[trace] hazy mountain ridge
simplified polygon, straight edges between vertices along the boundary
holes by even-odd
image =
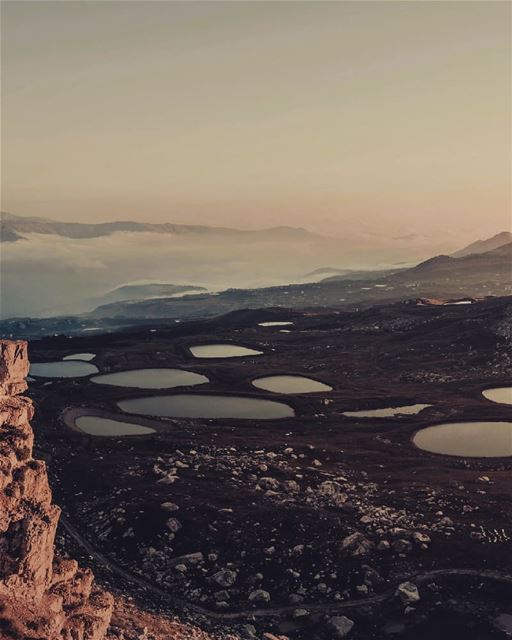
[[[443,255],[437,256],[422,262],[416,266],[392,275],[389,279],[395,281],[411,280],[434,281],[439,278],[459,277],[467,281],[483,280],[487,278],[493,278],[501,282],[512,282],[512,241],[491,250],[480,253],[472,253],[459,257]]]
[[[328,238],[301,228],[280,226],[264,229],[250,230],[200,225],[187,225],[168,223],[143,223],[131,221],[119,221],[100,223],[63,222],[45,218],[20,216],[2,211],[0,223],[0,241],[22,239],[23,234],[35,234],[54,235],[77,239],[97,238],[110,235],[119,232],[148,232],[161,234],[223,236],[264,239],[268,237],[274,240],[281,238],[286,238],[296,240],[319,240]]]
[[[383,288],[382,278],[391,278],[432,255],[450,253],[454,247],[446,243],[428,248],[406,241],[399,246],[388,237],[363,235],[355,229],[347,229],[347,234],[340,238],[317,235],[304,230],[280,227],[259,231],[168,224],[150,225],[128,222],[95,224],[61,223],[49,219],[3,214],[1,318],[28,317],[50,317],[86,313],[100,306],[132,298],[136,301],[146,298],[165,300],[168,295],[171,308],[177,303],[176,296],[191,290],[190,284],[216,291],[237,290],[236,308],[242,304],[243,291],[262,290],[253,296],[253,303],[263,307],[269,302],[282,305],[281,294],[265,293],[285,290],[288,282],[298,284],[296,304],[308,304],[306,291],[312,296],[312,304],[333,304],[347,297],[342,291],[338,297],[305,287],[305,283],[333,277],[332,282],[357,282],[352,288],[357,291],[367,281]],[[186,289],[149,291],[104,298],[110,292],[128,283],[169,283]],[[221,297],[206,296],[209,308],[219,304]],[[322,264],[340,265],[336,267],[318,267]],[[166,303],[165,316],[170,312]],[[479,282],[476,274],[472,282]],[[314,275],[303,276],[308,271]]]
[[[206,294],[186,295],[178,300],[169,298],[154,299],[126,304],[122,302],[103,305],[94,310],[90,315],[97,318],[108,317],[141,317],[148,318],[185,316],[228,312],[236,308],[250,308],[281,305],[285,302],[293,307],[322,305],[329,306],[338,306],[342,303],[351,304],[363,304],[377,300],[401,300],[413,291],[419,296],[454,298],[458,296],[480,296],[487,290],[487,281],[497,288],[492,291],[493,295],[507,295],[512,284],[512,242],[488,252],[456,258],[444,255],[434,257],[422,262],[414,267],[391,273],[381,272],[367,273],[367,279],[340,277],[328,278],[318,283],[301,285],[295,284],[256,289],[228,289],[214,296]]]
[[[1,222],[2,242],[2,296],[0,313],[3,318],[19,316],[51,316],[86,312],[101,304],[103,294],[128,282],[167,282],[179,285],[199,285],[218,290],[233,286],[253,287],[270,285],[293,280],[299,269],[316,266],[316,255],[336,256],[339,252],[338,240],[315,234],[306,230],[283,227],[255,231],[169,224],[157,225],[128,222],[96,224],[61,223],[43,218],[26,218],[3,213]]]
[[[498,248],[512,242],[512,232],[506,231],[497,234],[487,239],[476,241],[457,251],[451,254],[451,257],[460,258],[472,254],[484,253]]]

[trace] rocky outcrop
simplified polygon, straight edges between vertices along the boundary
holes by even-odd
[[[0,637],[4,640],[99,640],[105,638],[112,614],[113,597],[94,586],[94,577],[89,569],[80,569],[76,561],[57,557],[54,552],[54,540],[61,509],[52,503],[45,462],[32,459],[33,434],[30,424],[33,413],[32,401],[21,395],[27,388],[25,380],[29,366],[26,343],[22,341],[0,341]]]

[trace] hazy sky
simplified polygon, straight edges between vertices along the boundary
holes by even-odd
[[[511,193],[511,4],[507,2],[101,2],[3,2],[3,86],[3,208],[12,212],[73,220],[131,219],[251,227],[290,224],[340,235],[348,226],[383,233],[449,234],[471,239],[510,227]]]

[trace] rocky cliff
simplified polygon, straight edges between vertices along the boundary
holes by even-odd
[[[81,569],[75,560],[59,558],[54,551],[54,541],[60,510],[52,501],[45,463],[32,458],[33,436],[30,421],[33,415],[33,406],[29,399],[21,395],[27,388],[25,380],[29,366],[26,343],[22,341],[0,341],[0,639],[5,640],[101,640],[105,638],[112,614],[113,597],[94,586],[94,577],[89,569]]]

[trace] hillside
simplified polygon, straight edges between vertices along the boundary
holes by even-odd
[[[443,255],[431,258],[414,267],[396,272],[367,272],[367,279],[362,279],[359,272],[354,276],[328,278],[318,283],[279,286],[255,289],[229,289],[214,295],[207,294],[187,295],[179,299],[163,298],[133,302],[120,302],[99,306],[90,316],[97,318],[163,318],[168,317],[185,318],[215,315],[243,308],[253,308],[286,305],[291,308],[322,306],[339,306],[366,305],[381,301],[395,301],[410,297],[412,290],[416,297],[435,298],[479,297],[486,295],[506,295],[510,293],[512,282],[512,243],[483,254],[474,254],[461,258],[454,258]]]
[[[485,254],[477,254],[458,259],[447,256],[438,256],[421,263],[415,267],[388,275],[366,280],[335,278],[318,283],[279,286],[255,289],[229,289],[214,295],[207,294],[187,295],[180,298],[162,298],[130,302],[120,302],[102,305],[89,314],[89,318],[145,319],[168,318],[191,318],[206,317],[240,309],[249,309],[278,306],[293,308],[315,307],[320,306],[353,308],[377,303],[397,301],[414,297],[453,299],[464,297],[480,298],[490,295],[509,295],[512,289],[512,243]]]
[[[342,273],[324,278],[320,281],[324,283],[329,282],[333,282],[347,280],[351,280],[355,281],[362,280],[368,281],[369,280],[375,280],[389,276],[404,270],[396,268],[397,269],[371,270],[346,270],[345,273]]]
[[[459,258],[443,255],[437,256],[423,262],[412,268],[393,275],[388,280],[396,282],[436,282],[440,280],[458,279],[467,283],[483,282],[489,280],[506,284],[512,282],[512,242],[511,242],[484,253],[473,253]]]
[[[479,240],[472,243],[460,250],[450,255],[456,258],[463,257],[472,254],[484,253],[495,249],[512,242],[512,232],[506,231],[497,234],[490,238],[483,240]]]
[[[141,284],[123,285],[107,293],[96,303],[97,305],[116,302],[132,300],[141,300],[160,297],[168,297],[187,292],[204,292],[207,290],[203,287],[191,285],[181,285],[162,283],[151,283],[147,284]]]

